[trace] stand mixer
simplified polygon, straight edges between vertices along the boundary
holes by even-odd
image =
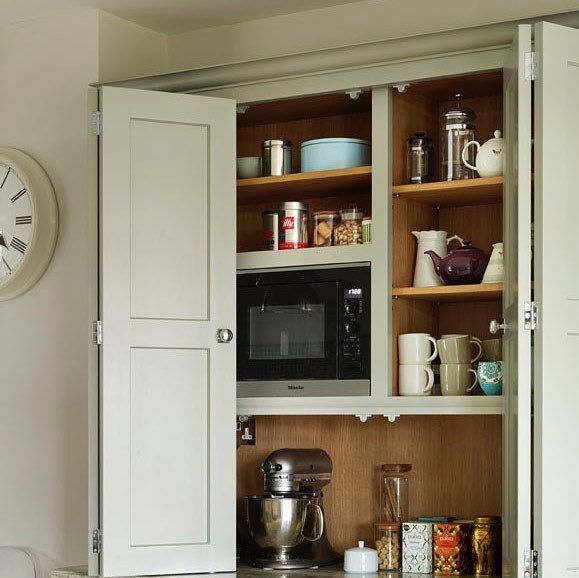
[[[265,495],[246,497],[246,515],[253,546],[251,561],[255,567],[278,569],[292,569],[309,568],[337,563],[342,559],[331,547],[326,535],[322,493],[321,489],[331,481],[332,471],[332,461],[328,454],[320,449],[280,449],[270,454],[261,466],[264,476]]]

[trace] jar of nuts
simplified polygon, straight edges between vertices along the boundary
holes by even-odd
[[[340,213],[341,222],[334,230],[334,244],[339,245],[362,244],[363,240],[362,229],[362,223],[363,213],[355,207],[339,211]]]
[[[377,523],[375,526],[375,539],[376,549],[378,553],[379,570],[394,570],[396,571],[401,569],[401,528],[400,524],[394,523]]]
[[[313,243],[315,247],[328,246],[332,246],[332,238],[334,229],[339,220],[339,215],[337,211],[327,210],[329,211],[318,211],[313,214],[314,225],[313,238]]]

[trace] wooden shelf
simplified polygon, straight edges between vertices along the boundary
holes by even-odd
[[[485,283],[487,284],[422,287],[414,287],[394,288],[392,292],[393,298],[414,299],[441,302],[476,301],[493,301],[502,299],[503,283]]]
[[[343,264],[365,262],[370,262],[373,254],[373,244],[358,244],[352,245],[311,248],[295,250],[263,251],[237,253],[237,270],[243,270],[262,269],[282,267],[319,266],[330,264]]]
[[[353,191],[359,193],[361,188],[371,186],[371,166],[353,168],[290,174],[286,175],[243,179],[237,181],[237,199],[239,205],[265,201],[283,201],[312,198],[333,197]]]
[[[393,197],[421,202],[429,205],[444,206],[454,206],[488,204],[502,203],[503,191],[503,176],[499,177],[479,178],[464,180],[435,182],[419,184],[399,185],[392,188]]]

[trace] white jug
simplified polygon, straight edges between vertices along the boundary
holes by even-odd
[[[482,145],[476,141],[470,141],[465,144],[462,153],[462,159],[464,164],[469,168],[477,171],[480,177],[490,177],[501,176],[503,173],[504,151],[504,140],[501,136],[501,131],[497,129],[494,133],[494,138],[490,139]],[[471,165],[468,161],[467,156],[469,146],[475,144],[477,151],[475,166]]]
[[[431,230],[429,231],[412,231],[418,242],[413,287],[439,286],[443,284],[441,279],[436,272],[431,258],[427,255],[425,255],[425,251],[431,250],[437,253],[441,258],[448,254],[447,248],[451,241],[456,240],[463,244],[463,240],[459,236],[455,235],[447,239],[447,231],[442,231]]]

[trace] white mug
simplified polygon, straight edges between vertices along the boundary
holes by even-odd
[[[403,365],[412,364],[427,364],[434,360],[438,354],[437,344],[435,338],[426,333],[409,333],[399,335],[398,340],[399,363]]]
[[[408,364],[399,366],[399,379],[398,392],[400,396],[425,396],[430,395],[434,384],[434,374],[430,365],[424,364]]]
[[[441,335],[441,339],[453,338],[468,337],[470,341],[471,345],[475,344],[478,350],[470,362],[475,363],[479,361],[482,356],[482,342],[478,337],[464,334],[445,334]]]

